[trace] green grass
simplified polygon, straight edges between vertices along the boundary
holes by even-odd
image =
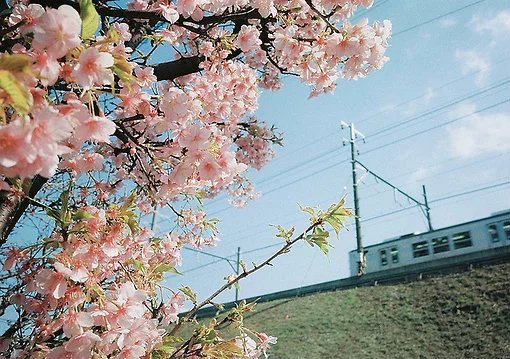
[[[277,342],[269,356],[276,359],[290,358],[294,359],[369,358],[492,358],[510,358],[510,290],[509,285],[510,263],[472,270],[468,272],[438,277],[411,283],[386,286],[366,287],[258,304],[255,313],[246,314],[245,326],[279,337]]]

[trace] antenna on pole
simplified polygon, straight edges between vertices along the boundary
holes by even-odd
[[[155,205],[153,211],[152,216],[150,229],[154,232],[156,228],[156,222],[157,214],[158,210],[157,205]]]
[[[365,136],[360,132],[356,130],[353,123],[349,124],[341,120],[341,128],[343,129],[348,127],[350,130],[350,135],[351,157],[352,173],[353,195],[355,219],[355,224],[358,259],[358,276],[364,275],[366,267],[365,252],[363,247],[361,230],[360,217],[361,217],[359,208],[358,189],[358,184],[356,166],[357,161],[356,158],[357,151],[356,146],[356,141],[359,137],[365,142]]]
[[[236,275],[239,276],[240,272],[240,259],[241,249],[239,246],[237,250],[236,270]],[[238,301],[239,293],[239,285],[236,285],[235,288],[235,299],[236,303]]]

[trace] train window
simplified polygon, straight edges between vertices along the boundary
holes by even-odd
[[[384,266],[388,264],[387,259],[386,250],[382,250],[380,251],[381,265]]]
[[[510,221],[507,221],[503,223],[503,228],[506,236],[509,241],[510,239]]]
[[[398,252],[398,248],[396,247],[392,247],[390,253],[391,253],[391,257],[392,263],[398,263],[399,261]]]
[[[472,242],[469,230],[465,232],[455,233],[452,237],[455,249],[459,249],[472,246]]]
[[[488,231],[493,242],[497,242],[500,240],[497,228],[497,225],[494,223],[488,225]]]
[[[449,244],[447,235],[442,237],[434,238],[432,240],[432,244],[433,252],[434,254],[439,253],[446,252],[450,250]]]
[[[421,257],[429,255],[429,250],[428,243],[427,241],[423,241],[421,242],[413,243],[412,248],[413,246],[413,254],[414,258]]]

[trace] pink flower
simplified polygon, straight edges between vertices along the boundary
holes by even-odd
[[[112,28],[116,30],[119,34],[122,41],[127,41],[131,40],[132,36],[132,35],[129,29],[129,25],[125,23],[114,23],[112,26]]]
[[[44,14],[45,10],[41,5],[37,4],[31,4],[27,6],[20,3],[15,5],[12,9],[12,13],[8,20],[9,25],[12,26],[19,23],[19,22],[23,21],[26,23],[20,27],[20,32],[24,34],[31,32],[33,32],[34,26],[38,23],[38,19]]]
[[[36,289],[40,294],[44,294],[51,295],[53,298],[58,299],[63,297],[66,291],[67,287],[67,282],[63,274],[62,274],[50,269],[44,269],[38,273],[35,278]]]
[[[32,55],[34,62],[32,68],[39,76],[41,82],[43,86],[53,85],[57,81],[61,68],[59,62],[54,58],[50,57],[48,52],[42,51],[40,52],[34,52]]]
[[[65,335],[69,338],[74,336],[78,336],[84,333],[84,328],[91,328],[94,324],[93,318],[90,313],[84,312],[78,312],[72,311],[62,319],[63,323],[62,329]]]
[[[213,181],[217,180],[221,173],[221,168],[217,162],[214,158],[210,153],[206,153],[203,158],[199,163],[198,169],[199,175],[201,180],[207,181],[208,180]]]
[[[95,171],[99,171],[103,169],[104,157],[97,153],[90,152],[86,152],[77,156],[76,161],[77,170],[81,173]]]
[[[109,138],[115,131],[116,127],[114,123],[105,117],[99,116],[92,116],[87,119],[81,122],[77,126],[74,131],[74,138],[77,140],[82,142],[88,140],[99,142],[104,142],[109,143]]]
[[[72,49],[80,45],[81,21],[80,15],[75,9],[68,5],[62,5],[57,9],[48,8],[46,12],[38,18],[37,24],[34,28],[34,39],[32,44],[35,49],[48,52],[51,57],[58,58],[63,57]]]
[[[66,352],[73,354],[69,358],[76,359],[89,359],[91,356],[91,350],[97,343],[101,342],[101,338],[97,335],[91,332],[92,331],[88,331],[81,334],[73,337],[64,345]],[[59,357],[54,357],[56,359]]]
[[[4,262],[2,270],[7,271],[13,268],[18,261],[26,256],[25,252],[15,247],[12,247],[7,250],[5,262]]]
[[[262,42],[259,38],[260,33],[256,27],[252,26],[242,25],[242,26],[237,38],[237,44],[240,49],[244,52],[248,52],[251,50],[256,50]]]
[[[198,150],[205,149],[209,144],[209,138],[211,134],[210,130],[204,127],[201,127],[197,125],[192,125],[180,133],[178,141],[179,141],[179,145],[188,149],[188,151],[194,152]]]
[[[141,86],[150,86],[155,82],[157,81],[157,77],[154,74],[154,68],[152,67],[146,67],[144,68],[136,67],[134,71],[140,85]]]
[[[163,319],[161,323],[162,327],[168,326],[172,322],[177,322],[179,318],[178,319],[178,314],[184,303],[185,299],[184,295],[178,292],[173,294],[169,302],[160,309],[163,315]]]
[[[167,20],[172,24],[174,24],[179,18],[179,12],[173,6],[166,4],[162,3],[158,5],[158,9],[166,20]]]
[[[263,352],[266,358],[267,358],[266,350],[270,349],[270,346],[276,344],[277,342],[277,338],[273,336],[268,336],[267,334],[263,333],[256,333],[257,337],[259,341],[259,347]]]
[[[257,9],[262,17],[266,18],[270,16],[270,15],[275,16],[277,12],[277,11],[274,5],[274,1],[272,0],[254,0],[250,5]]]
[[[78,63],[74,69],[72,75],[76,83],[81,86],[86,90],[91,88],[95,85],[102,85],[112,83],[114,79],[112,70],[110,69],[114,64],[114,59],[112,55],[104,52],[99,52],[95,47],[89,47],[80,54]]]
[[[9,168],[24,160],[31,161],[35,160],[36,156],[36,149],[30,144],[31,132],[31,126],[23,126],[23,122],[20,118],[4,126],[0,127],[0,138],[2,139],[0,142],[0,168],[5,167]]]
[[[185,17],[187,18],[191,16],[194,13],[195,9],[199,4],[197,0],[177,0],[176,3],[177,12],[181,14]]]
[[[87,269],[83,267],[79,267],[72,269],[72,270],[65,266],[61,263],[55,261],[54,266],[57,271],[58,272],[76,282],[82,283],[87,281],[89,274]]]
[[[187,94],[179,88],[171,87],[165,94],[162,99],[160,103],[160,109],[164,112],[166,121],[183,123],[187,120],[191,112],[192,108],[191,100]]]

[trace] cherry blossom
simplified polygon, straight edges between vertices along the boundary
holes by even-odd
[[[89,89],[96,85],[103,85],[112,83],[114,79],[112,71],[108,69],[114,65],[114,60],[112,55],[104,52],[99,52],[95,47],[89,47],[80,54],[77,65],[73,71],[72,75],[76,83],[85,89]]]
[[[365,18],[352,23],[352,17],[360,7],[372,7],[373,0],[226,0],[133,0],[123,3],[84,1],[77,2],[24,0],[12,2],[12,14],[1,19],[2,41],[0,52],[0,206],[10,201],[4,208],[26,208],[23,214],[8,213],[9,228],[23,227],[28,220],[45,228],[36,236],[2,248],[5,296],[6,313],[19,313],[21,319],[12,322],[11,338],[0,338],[0,354],[7,358],[92,358],[203,357],[209,352],[237,346],[243,358],[264,357],[277,338],[242,327],[242,304],[228,316],[239,331],[233,336],[212,327],[198,326],[187,345],[169,344],[180,332],[182,312],[190,306],[200,308],[195,295],[189,287],[169,288],[164,279],[179,272],[185,246],[202,249],[221,244],[217,221],[205,212],[202,202],[226,192],[230,203],[240,208],[260,195],[249,179],[250,169],[260,170],[277,155],[274,146],[283,144],[280,132],[256,114],[261,91],[280,89],[285,84],[280,75],[295,76],[310,89],[310,97],[334,91],[338,80],[363,78],[389,61],[385,54],[391,32],[390,21],[369,23]],[[145,217],[157,208],[172,225],[168,231],[149,230]],[[213,332],[214,341],[201,341],[200,332]]]
[[[33,30],[34,34],[33,45],[34,49],[47,51],[52,57],[59,58],[66,55],[68,51],[80,45],[81,41],[79,36],[81,32],[81,20],[79,15],[70,5],[63,5],[56,9],[47,9],[45,13],[38,18]]]

